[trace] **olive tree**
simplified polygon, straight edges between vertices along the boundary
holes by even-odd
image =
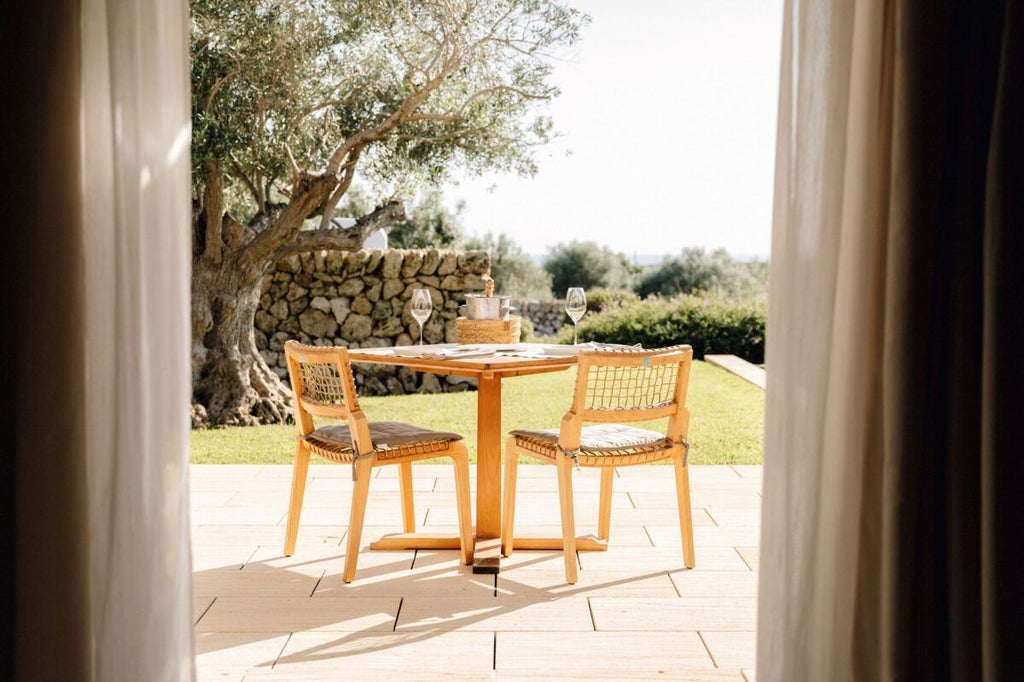
[[[442,181],[453,169],[534,172],[533,152],[554,134],[543,106],[558,93],[550,82],[551,58],[575,42],[587,17],[550,0],[194,0],[191,5],[193,234],[192,291],[192,357],[194,416],[213,424],[279,423],[287,417],[287,390],[257,352],[253,326],[263,276],[275,261],[304,251],[357,249],[371,232],[405,216],[398,197],[415,186]],[[331,219],[356,176],[391,197],[359,217],[354,227],[340,228]]]
[[[489,251],[491,263],[491,272],[497,293],[529,298],[548,299],[551,295],[551,275],[529,258],[521,246],[508,235],[503,233],[496,235],[487,232],[484,236],[465,239],[462,244],[465,248]]]
[[[619,290],[630,289],[633,275],[632,267],[624,255],[592,241],[574,241],[567,243],[560,243],[550,247],[542,265],[552,278],[552,291],[557,296],[564,296],[568,287],[597,288]]]
[[[709,252],[700,247],[685,247],[679,256],[665,259],[661,264],[646,271],[638,282],[636,289],[641,298],[645,298],[653,295],[669,297],[681,294],[712,294],[730,296],[765,296],[767,285],[767,263],[758,261],[744,262],[736,260],[724,249],[717,249]]]
[[[454,212],[444,204],[441,192],[437,190],[430,190],[417,200],[407,212],[408,216],[405,220],[394,223],[388,231],[389,243],[390,247],[411,249],[426,248],[453,248],[458,244],[462,236],[462,228],[460,222],[460,215],[465,207],[462,201],[458,203]]]

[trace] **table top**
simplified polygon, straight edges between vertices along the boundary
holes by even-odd
[[[467,376],[488,375],[513,376],[548,371],[567,369],[577,363],[577,349],[571,346],[546,344],[517,343],[513,344],[436,344],[420,346],[405,346],[351,349],[348,352],[350,360],[355,363],[363,362],[401,365],[413,369],[443,374],[455,374]]]

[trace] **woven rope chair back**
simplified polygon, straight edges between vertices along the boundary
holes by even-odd
[[[344,348],[306,346],[295,341],[287,341],[285,348],[297,410],[316,416],[333,419],[343,419],[359,409],[354,379],[347,353]]]
[[[577,386],[573,411],[582,415],[582,421],[612,421],[619,422],[645,420],[674,415],[684,405],[692,353],[691,346],[675,346],[661,349],[581,352],[579,358]]]

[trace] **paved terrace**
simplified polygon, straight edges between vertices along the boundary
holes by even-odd
[[[561,553],[517,551],[497,575],[473,575],[470,567],[458,566],[456,551],[361,552],[356,582],[346,586],[341,579],[352,470],[347,466],[311,465],[296,555],[285,559],[281,554],[290,480],[290,466],[191,465],[197,670],[202,681],[435,680],[475,681],[492,680],[754,680],[761,466],[691,466],[697,568],[683,570],[671,466],[620,468],[615,490],[610,549],[606,552],[579,552],[579,583],[565,585]],[[535,534],[560,535],[554,466],[520,465],[517,528]],[[426,526],[455,530],[453,479],[448,465],[414,465],[417,517]],[[396,467],[379,468],[372,485],[363,545],[383,534],[401,530]],[[596,527],[598,471],[585,469],[575,474],[578,534],[592,533]]]

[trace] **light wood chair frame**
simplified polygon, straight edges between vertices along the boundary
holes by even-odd
[[[674,464],[679,519],[684,565],[693,569],[695,562],[687,455],[689,447],[687,436],[690,416],[686,403],[693,348],[681,345],[661,349],[581,351],[572,405],[562,419],[557,444],[513,435],[506,441],[502,527],[502,554],[510,557],[514,548],[514,519],[518,461],[520,456],[528,456],[557,467],[566,581],[571,584],[577,582],[577,544],[573,499],[572,474],[574,467],[599,467],[601,471],[598,528],[598,541],[609,541],[613,484],[616,467],[651,463],[671,458]],[[665,439],[653,444],[607,452],[580,451],[581,431],[585,423],[627,423],[668,417]],[[653,378],[656,372],[677,366],[671,398],[645,405],[644,394],[650,395],[653,389],[644,385],[644,377]],[[629,380],[613,386],[616,374]]]
[[[297,431],[297,442],[284,547],[284,555],[291,556],[295,549],[310,457],[314,453],[328,460],[353,465],[354,486],[347,537],[346,556],[343,578],[346,584],[354,580],[373,468],[385,465],[398,465],[404,533],[415,533],[412,462],[439,457],[451,457],[454,468],[462,564],[470,565],[473,559],[473,544],[468,457],[466,446],[459,440],[417,442],[389,448],[375,446],[371,439],[369,422],[360,407],[347,349],[340,347],[320,347],[304,345],[292,339],[284,345],[293,394],[293,410]],[[351,448],[310,438],[315,430],[314,418],[347,421],[353,443]]]

